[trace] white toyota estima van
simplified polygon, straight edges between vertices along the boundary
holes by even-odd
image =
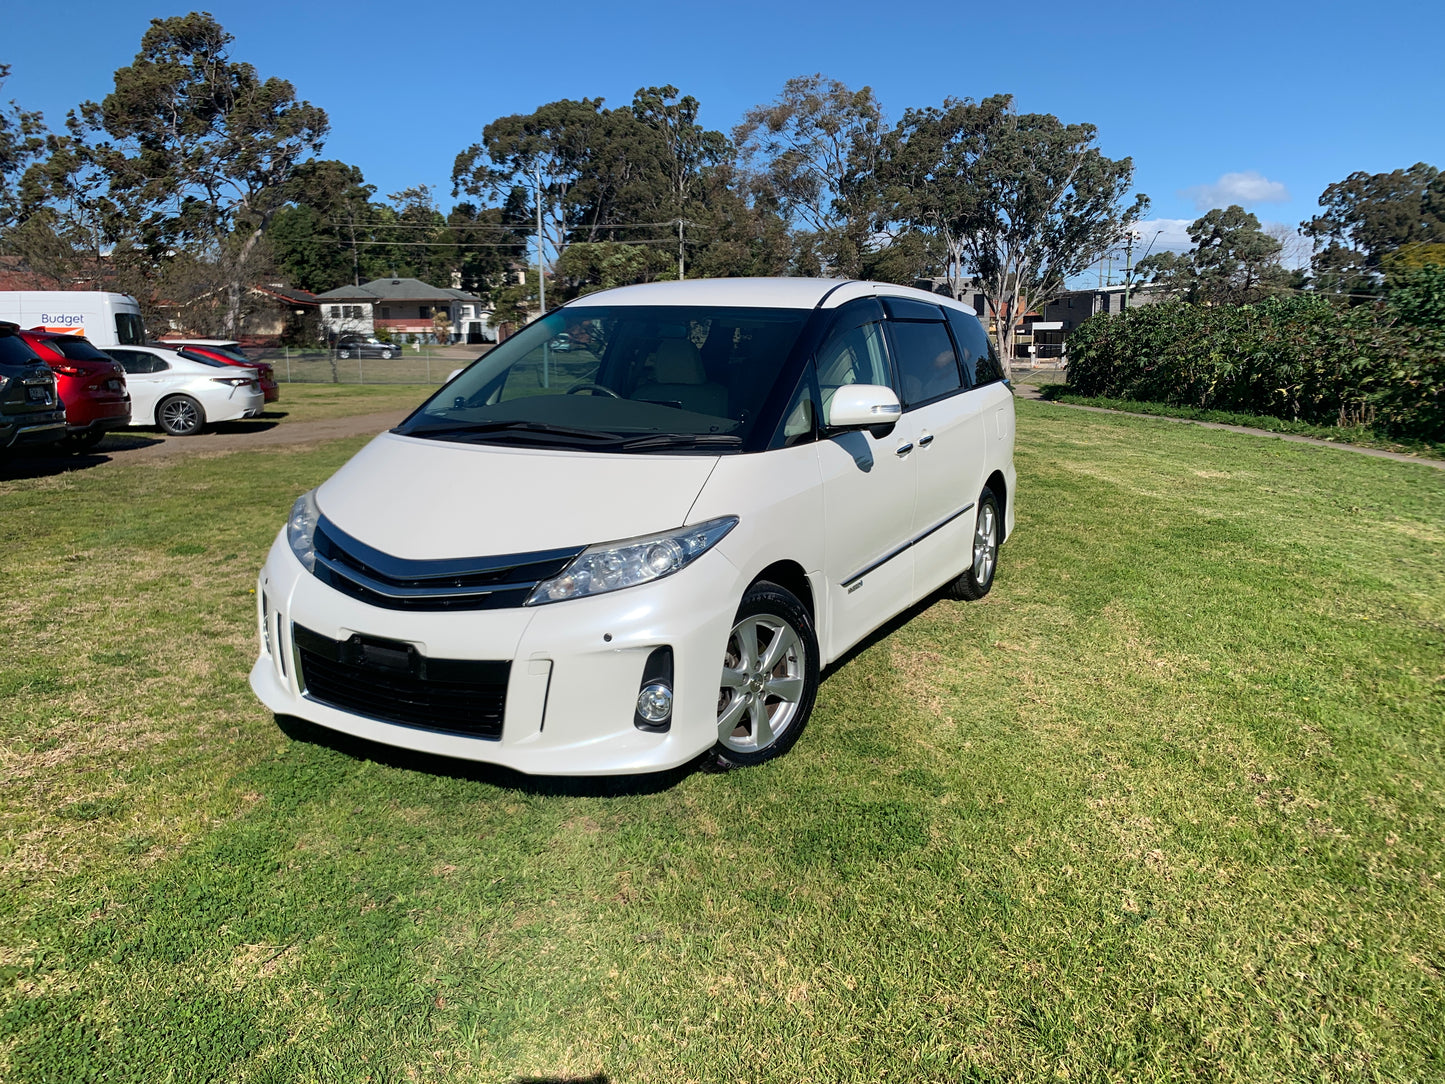
[[[941,587],[966,600],[988,592],[1015,513],[1014,400],[976,315],[962,304],[907,287],[856,281],[738,279],[656,283],[592,293],[545,315],[456,376],[397,428],[376,438],[318,489],[300,496],[259,577],[260,654],[250,684],[268,709],[381,743],[543,774],[643,773],[678,766],[710,750],[734,764],[759,764],[793,745],[812,711],[821,668],[904,608]]]

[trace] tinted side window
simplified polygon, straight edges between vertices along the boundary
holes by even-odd
[[[960,358],[969,386],[976,386],[1001,379],[1002,375],[993,353],[992,344],[978,318],[952,308],[946,310],[949,324],[952,329],[960,351]]]
[[[164,361],[150,354],[141,352],[115,349],[111,351],[111,357],[118,361],[127,374],[140,375],[165,371],[168,367]]]
[[[1004,371],[997,354],[993,341],[990,338],[987,342],[987,353],[978,361],[977,382],[983,384],[999,381],[1006,379]]]
[[[804,373],[784,419],[780,441],[775,440],[772,447],[790,447],[796,444],[805,443],[814,439],[821,416],[818,409],[814,369],[810,364]]]
[[[0,336],[0,364],[13,365],[26,365],[35,363],[41,360],[37,354],[21,339],[14,335]]]
[[[958,348],[960,361],[967,386],[974,386],[978,383],[977,370],[978,358],[987,356],[987,337],[981,323],[978,319],[958,310],[950,308],[945,311]]]
[[[129,345],[138,345],[145,342],[145,336],[143,324],[140,316],[132,313],[115,313],[114,318],[118,343]]]
[[[816,355],[816,366],[819,384],[826,404],[832,393],[839,387],[851,384],[892,385],[881,322],[872,322],[833,333]]]
[[[890,322],[890,330],[896,350],[904,405],[909,406],[932,400],[959,390],[963,386],[952,342],[943,322]]]

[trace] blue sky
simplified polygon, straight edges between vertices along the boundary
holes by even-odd
[[[1355,170],[1385,171],[1423,161],[1445,168],[1445,67],[1437,59],[1441,5],[1407,0],[1370,5],[1327,2],[1175,3],[912,4],[638,3],[514,5],[441,2],[405,4],[213,0],[207,7],[236,38],[233,55],[294,83],[299,95],[328,110],[333,130],[324,153],[359,165],[381,194],[427,182],[449,201],[451,160],[494,118],[562,97],[600,96],[624,105],[639,86],[671,83],[701,100],[703,123],[728,132],[748,107],[774,98],[787,78],[816,71],[875,91],[892,119],[908,107],[1008,91],[1021,108],[1097,125],[1105,154],[1134,157],[1137,187],[1153,199],[1146,236],[1180,241],[1184,225],[1210,206],[1239,201],[1265,221],[1295,225],[1313,213],[1321,190]],[[186,13],[188,6],[70,0],[62,5],[9,4],[0,56],[14,70],[0,94],[58,123],[77,101],[106,95],[114,69],[130,61],[151,18]]]

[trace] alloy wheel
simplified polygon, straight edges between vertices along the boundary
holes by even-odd
[[[984,587],[991,582],[997,560],[997,523],[996,510],[992,502],[984,503],[978,515],[973,547],[973,568],[975,580]]]
[[[177,398],[168,401],[162,405],[160,422],[163,429],[168,433],[174,435],[187,435],[200,428],[201,420],[199,410],[194,402],[185,398]]]
[[[795,721],[806,688],[807,650],[802,638],[785,618],[766,613],[742,617],[728,636],[718,698],[718,737],[723,748],[742,753],[757,753],[775,744]]]

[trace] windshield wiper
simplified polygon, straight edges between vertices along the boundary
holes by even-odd
[[[521,420],[454,424],[414,429],[407,431],[397,430],[400,434],[424,438],[441,437],[484,437],[490,435],[524,436],[532,434],[548,438],[562,438],[571,441],[605,444],[615,444],[618,439],[616,434]]]
[[[729,434],[704,434],[661,433],[625,440],[618,445],[620,450],[643,450],[652,448],[687,447],[734,447],[742,445],[742,437]]]

